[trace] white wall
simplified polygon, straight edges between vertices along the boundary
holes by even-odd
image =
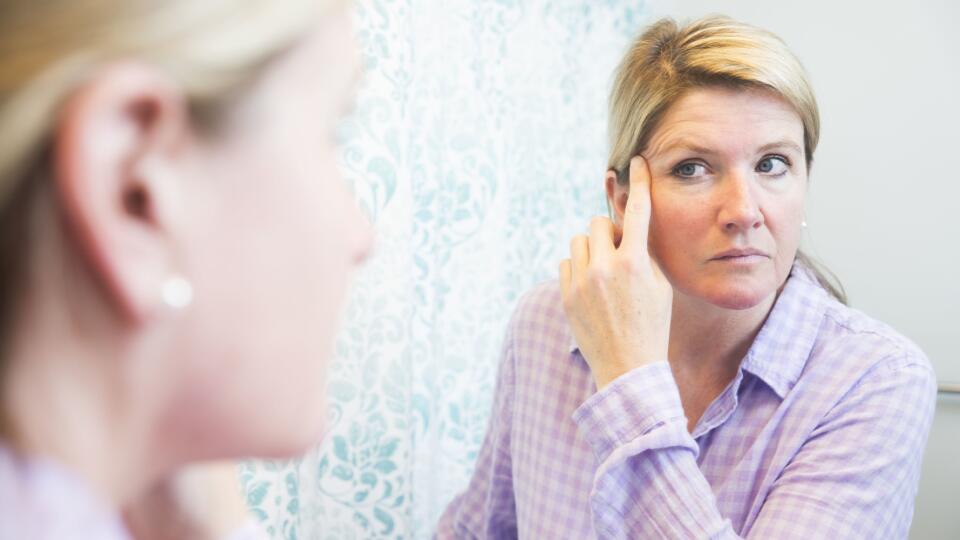
[[[941,380],[960,381],[960,155],[960,11],[960,3],[943,0],[918,0],[911,2],[830,1],[774,2],[767,0],[658,0],[650,2],[653,13],[682,19],[719,12],[772,30],[787,42],[809,70],[821,106],[822,135],[813,170],[808,208],[806,248],[839,275],[849,294],[852,305],[888,323],[917,342],[930,357]],[[960,398],[941,397],[928,449],[911,538],[919,539],[960,539]]]

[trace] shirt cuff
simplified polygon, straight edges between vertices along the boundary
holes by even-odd
[[[668,362],[660,361],[636,368],[619,377],[589,398],[573,413],[572,418],[577,425],[581,435],[591,446],[599,464],[603,463],[615,449],[649,432],[657,427],[667,423],[680,421],[685,429],[686,421],[678,390]]]

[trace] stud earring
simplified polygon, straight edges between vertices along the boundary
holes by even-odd
[[[182,309],[188,306],[192,302],[193,294],[193,289],[191,283],[181,276],[175,275],[168,278],[164,283],[162,289],[162,294],[163,302],[172,309]]]

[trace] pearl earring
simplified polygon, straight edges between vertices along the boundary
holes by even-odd
[[[801,223],[801,227],[803,228],[807,228],[807,223],[804,219]]]
[[[174,309],[181,309],[186,307],[192,302],[193,294],[193,289],[191,283],[183,277],[174,275],[168,278],[164,283],[162,289],[162,297],[165,304]]]

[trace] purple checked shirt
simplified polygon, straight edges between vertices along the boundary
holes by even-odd
[[[908,535],[923,453],[934,411],[936,392],[934,373],[922,351],[894,330],[832,299],[805,268],[797,264],[733,380],[710,405],[690,434],[669,364],[659,362],[634,369],[597,392],[589,369],[578,350],[564,315],[557,283],[542,285],[523,297],[508,328],[488,431],[468,489],[452,501],[441,518],[437,538],[630,539],[660,538],[867,539],[904,538]]]
[[[76,473],[48,458],[20,455],[14,451],[0,438],[0,540],[132,540],[118,511],[114,508]],[[225,540],[268,540],[268,535],[255,523],[251,523],[229,535]]]

